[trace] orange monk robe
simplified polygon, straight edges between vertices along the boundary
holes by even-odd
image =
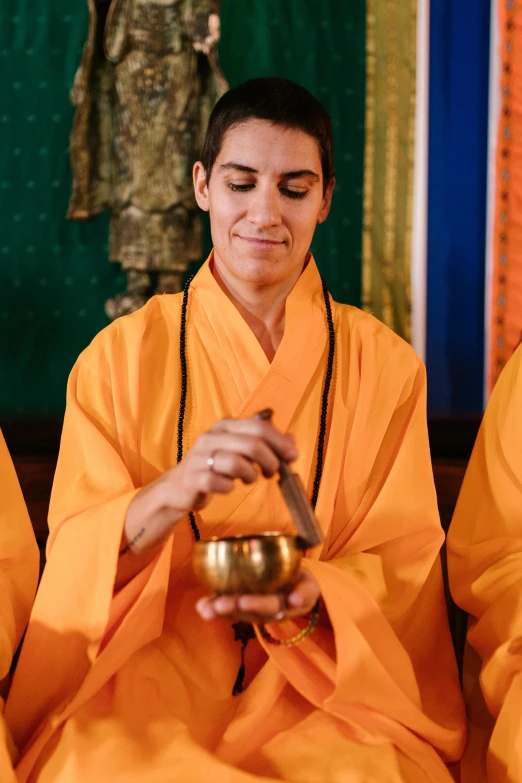
[[[322,549],[311,551],[304,565],[318,578],[333,630],[323,627],[296,648],[275,647],[258,638],[247,645],[247,689],[237,697],[230,696],[241,658],[229,622],[204,623],[193,607],[204,591],[191,572],[193,540],[188,519],[181,521],[152,564],[114,596],[113,589],[125,513],[135,492],[175,464],[180,388],[179,331],[181,295],[155,297],[139,312],[118,320],[97,336],[78,361],[70,377],[65,423],[51,506],[48,560],[7,706],[7,717],[20,753],[18,781],[34,783],[132,783],[286,781],[364,781],[431,783],[451,780],[444,761],[458,758],[463,746],[463,711],[445,611],[438,552],[443,538],[438,518],[425,423],[425,373],[413,350],[375,319],[351,307],[333,303],[337,349],[330,403],[324,472],[316,511],[326,539]],[[222,417],[245,417],[270,406],[277,428],[295,433],[301,454],[295,466],[311,491],[327,350],[325,313],[318,270],[312,258],[287,300],[285,334],[271,365],[238,311],[216,283],[207,261],[192,283],[188,309],[187,348],[189,378],[186,429],[187,446]],[[276,482],[260,478],[251,486],[238,485],[229,496],[216,496],[197,518],[203,537],[293,528]],[[269,626],[274,634],[293,635],[304,621]]]
[[[487,756],[486,751],[493,721],[478,696],[479,682],[470,680],[470,742],[462,766],[463,782],[479,783],[487,778],[490,783],[522,783],[522,347],[520,347],[505,367],[494,389],[485,414],[468,468],[448,536],[448,555],[451,587],[455,601],[471,614],[467,640],[481,659],[480,684],[487,707],[496,720]],[[473,651],[469,650],[468,660],[473,668]]]
[[[8,677],[14,654],[19,644],[28,620],[36,589],[39,570],[39,553],[30,521],[14,467],[6,445],[0,430],[0,782],[9,783],[15,779],[9,752],[10,740],[2,716],[3,700],[8,684]]]

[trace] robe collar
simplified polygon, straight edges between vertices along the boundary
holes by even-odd
[[[211,269],[212,253],[191,283],[197,302],[197,316],[194,320],[202,340],[210,339],[218,348],[209,356],[218,377],[228,377],[227,389],[230,396],[230,414],[234,417],[246,417],[268,406],[274,410],[274,423],[280,430],[286,430],[305,391],[327,350],[327,327],[321,280],[314,258],[311,254],[306,266],[286,300],[285,328],[283,337],[272,362],[268,360],[257,339],[238,310],[214,278]]]

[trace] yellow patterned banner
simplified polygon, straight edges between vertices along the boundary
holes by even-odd
[[[407,340],[411,341],[411,297],[410,274],[415,125],[416,79],[416,30],[417,0],[367,0],[367,62],[363,245],[363,306]]]

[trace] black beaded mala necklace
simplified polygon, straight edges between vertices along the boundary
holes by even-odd
[[[326,311],[328,335],[328,352],[326,372],[321,402],[319,440],[318,438],[316,467],[311,498],[311,505],[315,509],[317,502],[323,470],[325,442],[328,410],[329,394],[333,372],[335,349],[335,331],[329,294],[326,282],[321,278],[323,297]],[[186,351],[187,310],[190,285],[194,277],[190,277],[184,286],[180,323],[180,341],[179,348],[181,372],[181,386],[180,405],[177,430],[177,465],[181,462],[184,452],[184,444],[183,439],[188,387],[188,377]],[[234,640],[242,642],[241,663],[232,692],[233,697],[243,691],[243,685],[245,674],[244,654],[249,640],[256,638],[252,623],[242,622],[233,623]],[[200,532],[196,521],[195,514],[191,511],[188,515],[195,541],[200,541]]]

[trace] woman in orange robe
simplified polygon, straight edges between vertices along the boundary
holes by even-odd
[[[448,536],[448,557],[451,589],[456,602],[470,614],[469,624],[466,684],[469,691],[470,736],[462,766],[462,783],[522,783],[522,410],[522,347],[519,347],[504,369],[491,395],[468,468]]]
[[[39,570],[39,552],[15,470],[3,437],[0,430],[0,634],[0,780],[4,783],[11,783],[15,778],[9,752],[11,742],[2,717],[3,699],[9,683],[9,674],[13,658],[21,639],[29,617],[36,590]]]
[[[309,249],[316,224],[327,217],[333,186],[330,125],[324,109],[302,88],[281,79],[249,82],[227,94],[216,107],[207,137],[222,128],[211,159],[195,165],[195,187],[199,205],[210,212],[214,250],[187,290],[186,323],[181,327],[183,296],[157,296],[137,313],[119,320],[98,335],[77,362],[70,377],[63,435],[51,506],[48,559],[7,706],[7,718],[20,754],[16,772],[21,783],[189,782],[322,781],[441,783],[452,781],[446,763],[458,758],[463,745],[464,715],[444,604],[439,554],[443,536],[438,517],[427,436],[424,367],[409,346],[373,317],[329,299]],[[317,465],[317,440],[324,427],[325,447],[316,514],[324,534],[324,545],[308,551],[299,581],[279,613],[280,597],[250,597],[273,637],[289,640],[306,626],[309,606],[320,593],[323,612],[315,632],[292,647],[274,645],[259,634],[246,645],[244,692],[232,695],[242,654],[229,622],[249,613],[240,596],[233,609],[206,597],[191,568],[195,524],[202,538],[294,528],[276,481],[251,471],[255,463],[272,476],[282,455],[292,458],[297,443],[295,467],[311,496]],[[329,348],[328,305],[332,308],[335,352],[326,418],[320,423]],[[186,389],[182,460],[177,464],[181,390]],[[274,410],[273,426],[252,417],[266,407]],[[179,351],[187,364],[186,383]]]

